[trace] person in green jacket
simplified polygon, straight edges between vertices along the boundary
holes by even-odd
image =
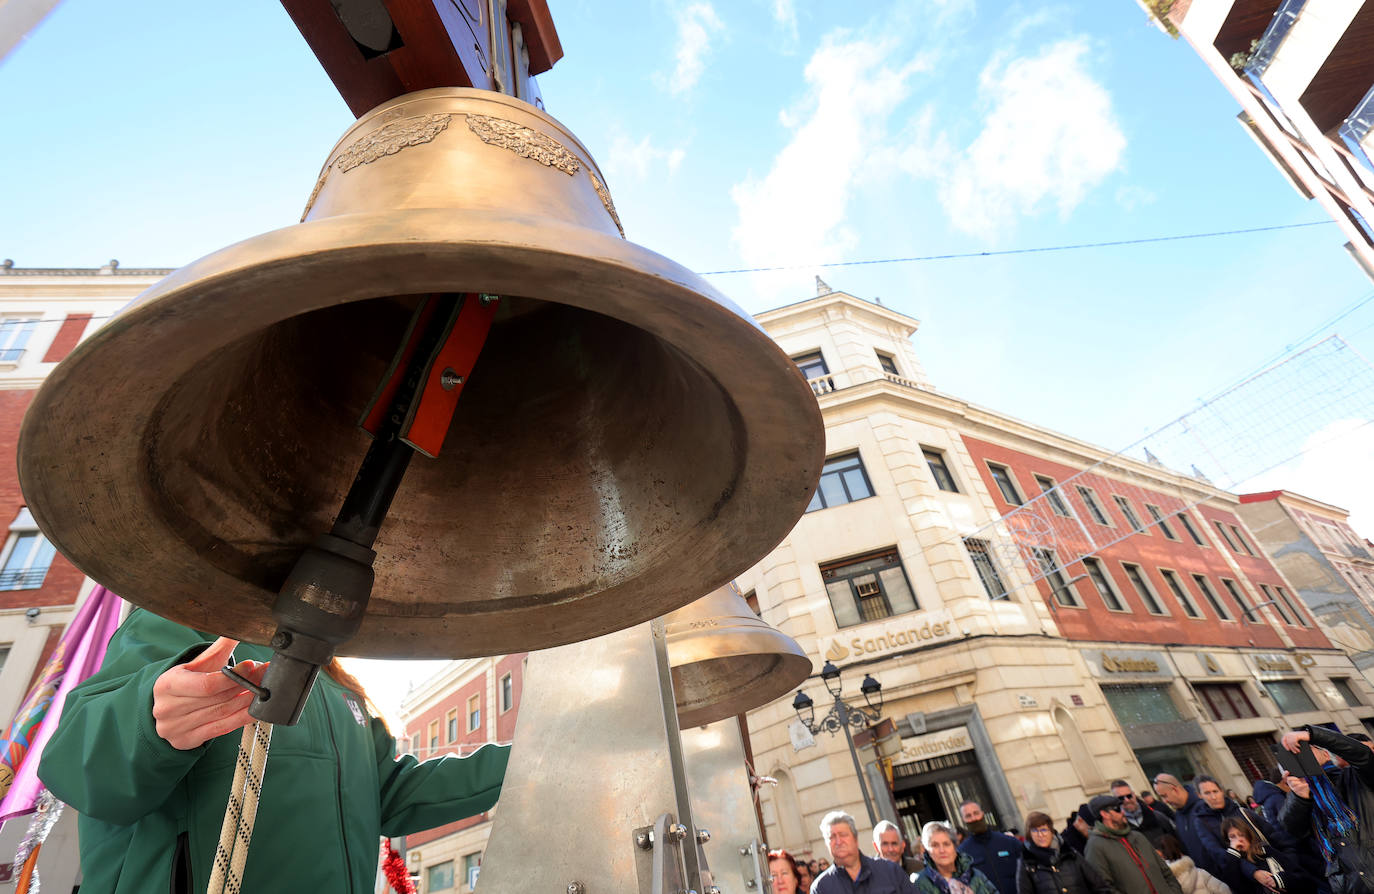
[[[244,677],[260,682],[271,650],[210,637],[136,608],[112,638],[102,669],[69,693],[60,723],[43,752],[38,775],[55,796],[77,810],[84,890],[106,894],[205,892],[210,878],[243,726],[252,722],[246,711],[252,696],[218,672],[232,652]],[[275,727],[241,890],[255,892],[327,891],[342,894],[372,894],[375,885],[380,838],[418,832],[489,810],[497,802],[509,757],[509,746],[486,745],[468,757],[445,756],[421,762],[408,755],[397,757],[395,743],[380,718],[369,715],[365,695],[320,674],[298,725]]]

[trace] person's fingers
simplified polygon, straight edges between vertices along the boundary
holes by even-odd
[[[161,712],[158,705],[154,705],[155,728],[159,736],[179,750],[187,750],[197,747],[208,740],[240,728],[253,721],[247,710],[251,702],[251,692],[241,692],[225,701],[190,710],[181,710],[182,705],[164,706]]]
[[[216,698],[242,690],[238,683],[219,672],[219,666],[212,672],[202,672],[193,670],[184,665],[171,668],[159,677],[154,686],[154,695],[200,698]]]
[[[225,637],[220,637],[199,655],[181,665],[187,669],[203,673],[216,672],[227,663],[227,659],[237,645],[239,641]]]

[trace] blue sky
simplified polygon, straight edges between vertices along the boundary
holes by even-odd
[[[1345,255],[1335,225],[1218,238],[1046,254],[829,268],[822,263],[1130,239],[1325,220],[1321,207],[1298,197],[1236,123],[1237,105],[1185,44],[1155,30],[1131,0],[1056,5],[958,0],[826,4],[779,0],[550,0],[566,56],[539,80],[547,108],[581,139],[602,166],[629,238],[701,272],[762,265],[794,268],[776,273],[708,277],[748,310],[757,311],[809,297],[818,273],[833,286],[919,318],[916,345],[934,385],[967,400],[1110,447],[1123,447],[1316,332],[1340,331],[1366,356],[1374,356],[1374,301],[1328,329],[1321,324],[1374,293],[1374,287]],[[66,0],[0,66],[7,132],[0,153],[6,183],[0,220],[0,254],[21,266],[178,266],[230,243],[296,221],[326,154],[353,119],[277,2],[220,5],[149,0],[133,4]],[[1367,434],[1356,433],[1340,463],[1363,463],[1360,474],[1314,462],[1288,485],[1357,511],[1364,533],[1374,536],[1374,492],[1363,481],[1374,452]]]

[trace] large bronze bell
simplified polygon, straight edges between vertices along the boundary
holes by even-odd
[[[189,626],[265,644],[274,629],[269,607],[298,554],[331,522],[369,440],[356,424],[384,375],[420,296],[438,292],[499,295],[499,309],[438,458],[413,461],[376,540],[376,585],[360,632],[339,653],[377,657],[453,657],[538,649],[592,637],[667,613],[733,578],[783,538],[811,498],[823,457],[823,430],[815,398],[791,362],[745,313],[688,270],[624,239],[604,180],[584,147],[555,120],[519,100],[486,91],[442,87],[398,97],[360,118],[332,151],[300,223],[223,249],[164,278],[74,352],[50,376],[27,412],[19,447],[20,483],[42,529],[84,572],[137,604]]]
[[[812,664],[797,642],[754,615],[733,581],[664,618],[664,625],[679,726],[683,729],[710,724],[758,707],[792,691],[811,674]]]

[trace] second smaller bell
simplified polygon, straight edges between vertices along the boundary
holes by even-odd
[[[796,641],[774,628],[755,615],[733,582],[664,617],[666,641],[680,729],[702,726],[744,712],[787,694],[810,675],[813,665]]]

